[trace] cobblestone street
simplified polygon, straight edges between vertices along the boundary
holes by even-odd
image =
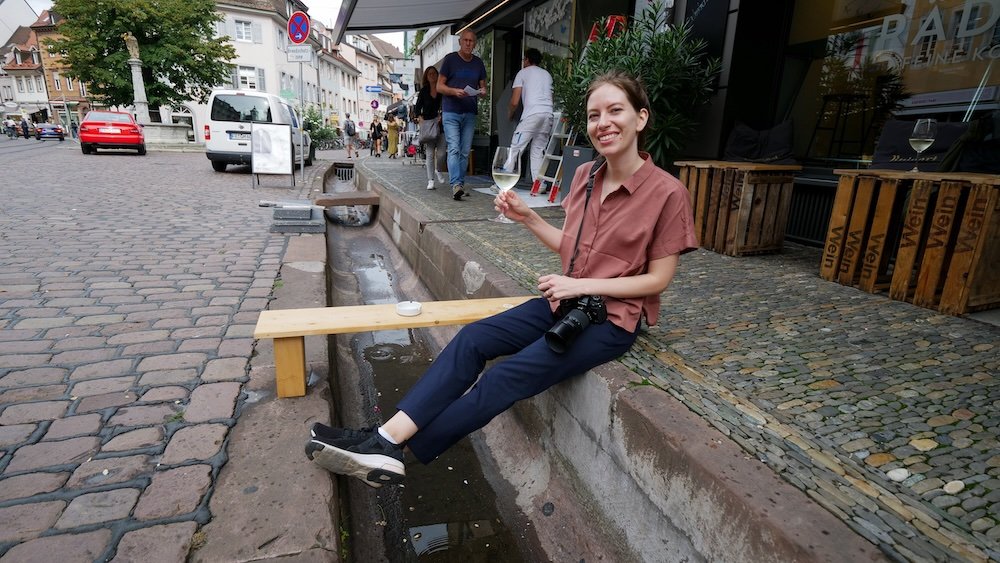
[[[287,239],[269,232],[271,209],[256,206],[259,199],[302,197],[303,185],[288,190],[286,177],[266,181],[267,188],[252,189],[246,167],[233,167],[231,173],[214,173],[203,153],[106,153],[84,156],[74,142],[38,144],[1,139],[0,160],[27,172],[0,186],[0,551],[3,561],[44,561],[145,560],[153,552],[164,561],[184,561],[198,525],[209,520],[208,502],[221,466],[226,463],[225,438],[239,416],[241,393],[254,343],[251,336],[258,313],[267,306]],[[308,182],[315,167],[306,169]]]

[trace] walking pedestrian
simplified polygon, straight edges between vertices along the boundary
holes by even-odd
[[[27,139],[29,138],[29,123],[25,117],[22,117],[21,126],[22,133],[24,138]]]
[[[357,132],[357,128],[349,113],[345,113],[345,121],[343,129],[343,138],[347,153],[347,158],[351,160],[352,154],[355,150],[354,144]]]
[[[455,200],[460,200],[465,193],[464,184],[473,137],[478,106],[478,96],[486,94],[486,72],[483,60],[472,53],[478,39],[473,31],[466,29],[460,36],[458,51],[446,55],[439,71],[437,90],[444,96],[442,103],[442,123],[447,142],[449,180]]]
[[[370,153],[377,157],[381,156],[384,131],[382,124],[378,116],[374,116],[370,126],[370,130],[372,142],[370,149]]]
[[[523,104],[521,118],[514,132],[511,143],[512,153],[521,154],[530,141],[530,177],[533,181],[541,174],[544,152],[549,140],[553,125],[552,78],[547,71],[539,66],[543,56],[536,48],[528,48],[522,61],[523,67],[515,76],[512,93],[508,108],[508,116],[512,121],[519,106]]]
[[[447,181],[438,170],[437,164],[438,160],[446,158],[444,147],[444,136],[441,131],[441,96],[437,90],[438,74],[436,67],[430,65],[424,72],[422,85],[413,108],[415,119],[418,123],[419,141],[424,149],[428,191],[435,188],[435,176],[440,184]]]
[[[400,123],[393,114],[389,114],[386,125],[388,141],[388,158],[393,159],[397,158],[398,144]]]
[[[362,479],[372,487],[404,481],[404,447],[425,464],[520,400],[536,395],[556,384],[623,355],[635,341],[642,315],[650,325],[657,323],[661,294],[672,280],[681,255],[697,247],[688,192],[678,180],[655,165],[648,153],[640,152],[644,130],[651,116],[648,98],[638,80],[621,72],[597,76],[585,94],[588,136],[601,158],[577,169],[564,205],[566,216],[562,229],[548,223],[512,190],[500,193],[494,200],[496,208],[531,231],[542,243],[559,254],[564,274],[541,275],[537,287],[541,297],[463,328],[398,404],[397,412],[381,426],[360,430],[333,428],[316,422],[305,450],[309,458],[329,471]],[[507,355],[481,374],[487,361]]]
[[[7,134],[8,138],[12,138],[16,135],[15,130],[16,125],[14,121],[8,117],[4,119],[3,123],[5,132]]]

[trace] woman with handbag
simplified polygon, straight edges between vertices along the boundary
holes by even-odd
[[[423,82],[413,109],[415,119],[418,123],[419,142],[424,148],[428,190],[435,190],[435,173],[439,182],[444,184],[447,180],[436,170],[436,161],[440,158],[446,158],[446,151],[444,147],[444,137],[441,133],[440,112],[442,98],[437,91],[438,71],[433,65],[424,70]]]

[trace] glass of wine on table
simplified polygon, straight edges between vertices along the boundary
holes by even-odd
[[[920,154],[932,146],[936,135],[937,124],[935,119],[929,118],[922,118],[917,120],[911,133],[909,139],[910,145],[917,154],[917,160],[911,172],[919,172],[918,165]]]

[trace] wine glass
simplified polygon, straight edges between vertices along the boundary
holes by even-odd
[[[933,144],[937,130],[937,124],[935,119],[929,118],[922,118],[917,120],[909,138],[910,145],[917,154],[917,160],[911,172],[919,172],[918,165],[920,154],[929,148]]]
[[[498,189],[502,192],[509,190],[517,183],[520,178],[520,153],[511,149],[510,147],[498,147],[494,156],[491,169],[492,175]],[[495,218],[489,220],[501,223],[515,223],[501,213]]]

